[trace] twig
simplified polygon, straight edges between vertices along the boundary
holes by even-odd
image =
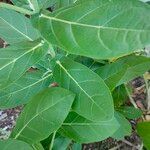
[[[149,86],[148,81],[145,76],[146,75],[143,75],[145,83],[147,95],[147,109],[149,112],[150,108],[150,90]]]
[[[127,140],[123,140],[121,141],[128,145],[137,149],[138,150],[139,148],[128,141]]]
[[[117,146],[110,149],[108,150],[117,150],[118,149],[123,145],[121,144]]]
[[[126,84],[124,84],[126,91],[129,97],[130,101],[135,108],[138,108],[137,105],[132,97],[128,88]]]

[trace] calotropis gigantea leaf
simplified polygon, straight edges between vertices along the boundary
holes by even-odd
[[[29,18],[25,17],[25,16],[14,11],[2,8],[0,8],[0,38],[4,39],[7,43],[11,44],[20,42],[25,41],[32,41],[38,38],[39,36],[39,34],[37,30],[33,28]]]
[[[16,149],[21,150],[33,150],[31,146],[26,143],[25,142],[13,139],[9,139],[7,140],[0,140],[0,150],[18,150]]]
[[[61,136],[57,138],[54,140],[53,150],[67,150],[68,147],[71,142],[72,142],[71,139],[62,137]]]
[[[150,129],[150,122],[142,122],[138,124],[137,129],[138,134],[139,134],[143,141],[144,145],[147,149],[148,150],[150,150],[150,141],[149,143],[150,135],[150,131],[149,133]]]
[[[73,4],[74,3],[75,3],[80,0],[56,0],[56,7],[64,9],[62,8]]]
[[[106,81],[105,82],[112,91],[115,87],[127,82],[128,82],[133,79],[144,74],[144,73],[150,69],[150,58],[149,58],[142,56],[136,56],[132,55],[130,56],[124,57],[120,59],[113,63],[103,66],[96,70],[96,73],[102,78]]]
[[[107,59],[114,58],[126,55],[134,52],[138,49],[142,48],[150,43],[150,24],[149,26],[150,18],[149,14],[150,12],[150,7],[146,4],[138,1],[132,0],[88,0],[75,3],[75,4],[60,10],[53,13],[42,13],[39,17],[39,29],[42,35],[45,39],[51,43],[60,47],[70,53],[80,55],[86,56],[99,59]]]
[[[132,130],[132,129],[131,125],[127,119],[125,119],[125,117],[121,114],[119,112],[115,112],[115,117],[120,125],[119,129],[110,137],[112,137],[116,139],[123,139],[125,135],[126,136],[129,136],[131,134]]]
[[[111,119],[113,120],[98,122],[94,122],[90,121],[79,115],[73,112],[71,112],[68,116],[67,118],[61,127],[58,132],[62,134],[64,136],[66,136],[72,139],[77,142],[82,143],[87,143],[99,141],[103,140],[113,135],[113,134],[119,127],[119,125],[116,119],[114,118]]]
[[[14,4],[20,7],[21,7],[34,10],[38,7],[40,9],[42,9],[50,7],[54,7],[56,9],[63,7],[69,6],[69,5],[74,3],[78,0],[11,0],[13,3]],[[34,2],[37,1],[36,3]]]
[[[141,110],[134,107],[125,106],[121,106],[123,107],[116,108],[116,110],[123,114],[126,118],[131,119],[137,119],[141,117],[142,115],[142,111]]]
[[[49,74],[44,75],[45,73],[41,71],[30,71],[32,72],[27,72],[21,77],[17,80],[8,86],[0,89],[0,109],[3,109],[15,107],[19,105],[26,104],[32,96],[36,94],[43,89],[49,86],[52,80],[52,74],[48,73]]]
[[[38,143],[32,144],[33,149],[36,150],[45,150],[41,143],[39,141]]]
[[[125,103],[128,99],[128,95],[126,90],[125,85],[121,85],[117,87],[117,89],[116,87],[112,93],[114,103],[115,107],[119,107],[125,104]]]
[[[23,73],[33,65],[39,61],[47,52],[48,46],[44,41],[40,40],[33,42],[26,42],[15,44],[6,48],[0,49],[0,87],[3,87],[18,79]]]
[[[61,86],[77,94],[76,99],[73,105],[73,110],[77,112],[77,113],[90,120],[95,121],[104,121],[112,119],[113,115],[114,108],[113,107],[113,102],[111,94],[108,88],[102,79],[95,73],[85,66],[79,63],[73,61],[67,58],[65,58],[60,61],[58,61],[56,66],[54,70],[54,77],[57,83]]]
[[[38,142],[48,137],[51,133],[55,131],[60,127],[67,116],[70,110],[73,101],[75,96],[73,93],[67,90],[60,88],[49,88],[45,90],[34,96],[25,108],[17,121],[16,127],[14,129],[11,135],[12,138],[22,140],[31,144]]]

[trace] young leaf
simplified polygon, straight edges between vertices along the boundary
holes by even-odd
[[[26,143],[25,142],[13,139],[10,139],[6,140],[0,140],[0,149],[3,150],[18,150],[16,149],[21,150],[33,150],[31,146]]]
[[[38,143],[32,144],[33,149],[36,150],[45,150],[40,142]]]
[[[119,127],[119,125],[116,119],[114,118],[111,119],[113,120],[98,122],[94,122],[90,121],[79,115],[73,112],[71,112],[68,116],[67,118],[63,124],[58,132],[62,134],[62,135],[70,138],[77,142],[81,143],[85,143],[96,142],[103,140],[111,136]]]
[[[150,16],[149,17],[150,10],[148,5],[144,3],[137,1],[125,0],[112,0],[108,1],[100,0],[87,0],[82,2],[78,2],[68,7],[59,10],[53,13],[42,13],[39,17],[39,29],[42,35],[45,39],[51,43],[60,47],[66,51],[72,54],[80,55],[100,59],[107,59],[119,57],[135,52],[136,50],[144,47],[150,43],[150,32],[149,28]]]
[[[53,150],[67,150],[67,148],[71,142],[71,140],[67,138],[61,137],[59,137],[55,139],[53,147]]]
[[[74,143],[72,147],[72,150],[82,150],[82,144]]]
[[[67,116],[70,110],[72,103],[74,99],[74,95],[73,93],[61,88],[51,88],[45,90],[34,96],[25,108],[17,121],[17,122],[16,126],[12,132],[11,137],[15,139],[19,139],[31,144],[36,143],[46,138],[60,127]]]
[[[126,118],[131,119],[136,119],[141,117],[142,115],[142,111],[139,109],[137,109],[133,107],[123,106],[125,107],[122,107],[116,108],[116,110],[123,114]]]
[[[9,85],[9,86],[2,89],[0,89],[0,109],[3,109],[15,107],[19,105],[26,104],[31,97],[36,94],[43,89],[49,86],[51,82],[52,78],[52,74],[46,74],[44,77],[44,72],[40,71],[35,71],[31,72],[27,72],[20,78],[16,81]]]
[[[120,125],[119,129],[110,137],[112,137],[119,140],[124,138],[125,136],[129,136],[130,135],[132,130],[131,125],[127,119],[125,119],[123,115],[117,112],[115,112],[115,116],[117,120]]]
[[[11,44],[20,42],[25,41],[32,41],[38,38],[39,36],[39,35],[38,31],[33,28],[31,23],[29,19],[23,15],[11,10],[6,9],[2,8],[0,8],[0,37],[6,41],[7,43]]]
[[[63,58],[61,62],[58,61],[56,66],[54,70],[54,77],[57,83],[61,86],[75,93],[76,93],[76,99],[73,105],[73,110],[77,112],[77,113],[90,120],[95,121],[102,121],[111,120],[113,116],[113,112],[114,110],[113,106],[113,102],[111,94],[108,88],[105,84],[103,80],[95,73],[85,66],[81,64],[75,62],[67,58]],[[86,110],[85,108],[86,105]]]
[[[126,83],[135,78],[142,75],[147,71],[150,69],[150,58],[149,58],[142,56],[136,56],[132,55],[130,56],[124,57],[120,59],[115,62],[104,66],[105,67],[100,67],[100,68],[96,70],[96,72],[101,78],[105,80],[105,82],[112,91],[116,86],[122,85],[120,84]]]
[[[150,137],[150,131],[149,133],[150,129],[150,122],[142,122],[140,123],[139,123],[137,127],[137,131],[140,136],[142,139],[144,144],[147,149],[148,150],[150,150],[150,141],[149,143]]]
[[[112,93],[114,104],[116,107],[119,107],[125,103],[128,99],[128,94],[127,93],[124,85],[121,85],[116,88],[115,89]]]
[[[13,82],[22,76],[25,71],[40,60],[47,52],[48,47],[47,44],[40,40],[33,42],[27,42],[15,44],[6,48],[0,49],[0,87],[3,87]]]

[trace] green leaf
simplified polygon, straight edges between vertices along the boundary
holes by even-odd
[[[56,2],[56,7],[60,8],[68,6],[76,2],[77,1],[79,0],[55,0]]]
[[[71,142],[71,140],[67,138],[61,137],[59,137],[55,139],[53,147],[53,150],[67,150],[67,148]]]
[[[118,107],[124,104],[128,99],[128,94],[127,93],[124,85],[121,85],[116,88],[115,89],[112,93],[114,104],[117,108]]]
[[[148,149],[146,150],[150,150],[150,141],[149,143],[150,135],[150,131],[149,133],[150,129],[150,122],[143,122],[139,123],[137,127],[137,131],[140,136],[142,139],[144,143],[144,146]]]
[[[54,45],[56,45],[69,53],[79,55],[100,59],[104,59],[117,58],[134,52],[144,47],[150,43],[150,30],[149,26],[150,18],[150,8],[147,4],[137,1],[125,0],[87,0],[82,2],[78,2],[68,7],[59,10],[53,13],[42,13],[39,17],[39,29],[43,37],[48,41]]]
[[[105,80],[105,82],[112,91],[116,86],[122,85],[120,84],[126,83],[135,78],[142,75],[147,71],[150,69],[150,58],[149,58],[142,56],[136,56],[132,55],[130,56],[124,57],[120,59],[115,62],[104,66],[105,67],[100,67],[100,68],[96,70],[96,72],[101,78]]]
[[[22,76],[31,66],[35,64],[45,55],[46,55],[48,47],[47,44],[40,40],[33,42],[27,42],[15,44],[6,48],[0,49],[0,87],[3,87],[13,82]]]
[[[21,150],[33,150],[31,146],[26,143],[25,142],[13,139],[10,139],[6,140],[0,140],[0,149],[3,150],[18,150],[16,149]]]
[[[38,143],[36,143],[32,145],[33,149],[36,150],[45,150],[40,142]]]
[[[74,143],[72,147],[72,150],[82,150],[82,144]]]
[[[88,120],[77,114],[73,112],[71,112],[68,116],[64,123],[63,124],[58,132],[62,134],[62,135],[70,138],[77,142],[81,143],[85,143],[96,142],[101,141],[111,136],[117,130],[119,126],[117,120],[114,118],[111,119],[113,120],[98,122],[93,122]]]
[[[38,31],[33,28],[31,23],[29,19],[23,15],[11,10],[6,9],[2,8],[0,8],[0,37],[6,41],[7,43],[11,44],[20,42],[25,41],[32,41],[38,38],[39,36],[39,35]]]
[[[32,98],[21,114],[17,122],[16,126],[12,132],[11,137],[15,139],[19,139],[31,144],[36,143],[46,138],[60,127],[67,116],[71,107],[72,103],[74,99],[74,95],[73,93],[61,88],[50,88],[41,92]]]
[[[49,7],[53,7],[52,6],[56,8],[54,9],[57,9],[63,7],[70,6],[68,5],[72,4],[78,0],[36,0],[38,4],[38,6],[40,9],[44,9]],[[37,3],[35,6],[35,0],[11,0],[13,3],[14,4],[21,7],[34,10],[36,5],[37,8]]]
[[[73,105],[73,110],[77,112],[77,113],[90,120],[94,121],[111,120],[113,116],[114,113],[113,102],[111,94],[108,88],[105,84],[103,80],[95,73],[85,66],[76,62],[73,61],[67,58],[63,58],[61,62],[58,61],[56,66],[54,70],[54,77],[57,83],[61,86],[75,93],[76,97],[75,101]],[[86,105],[86,110],[85,108]]]
[[[14,5],[28,9],[31,9],[29,5],[29,1],[27,0],[11,0],[11,1]]]
[[[124,106],[122,107],[116,108],[116,110],[123,114],[126,118],[131,119],[137,119],[141,117],[142,115],[142,111],[139,109],[137,109],[133,107]]]
[[[129,136],[131,134],[132,130],[132,129],[131,125],[127,119],[125,119],[123,115],[117,112],[115,112],[115,116],[117,120],[120,125],[119,129],[110,137],[112,137],[119,140],[124,138],[125,136]]]
[[[52,74],[48,73],[49,74],[44,75],[45,73],[41,71],[31,71],[33,72],[28,72],[26,73],[20,78],[16,81],[9,85],[9,86],[2,89],[0,89],[0,109],[3,109],[15,107],[19,105],[26,104],[32,96],[36,94],[40,91],[49,86],[52,80]]]

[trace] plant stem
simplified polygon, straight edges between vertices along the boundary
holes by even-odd
[[[137,105],[132,97],[128,88],[126,84],[124,84],[126,91],[129,97],[130,101],[135,108],[138,108]]]
[[[53,146],[56,133],[56,130],[53,134],[52,139],[51,141],[49,150],[52,150]]]
[[[28,0],[30,7],[34,12],[39,12],[40,8],[39,7],[38,1],[36,0]]]
[[[23,14],[32,15],[35,13],[35,12],[22,8],[9,4],[4,3],[0,2],[0,7],[8,9],[14,10]]]
[[[145,83],[147,95],[147,109],[149,112],[150,108],[150,90],[149,86],[148,81],[144,75],[143,75]]]

